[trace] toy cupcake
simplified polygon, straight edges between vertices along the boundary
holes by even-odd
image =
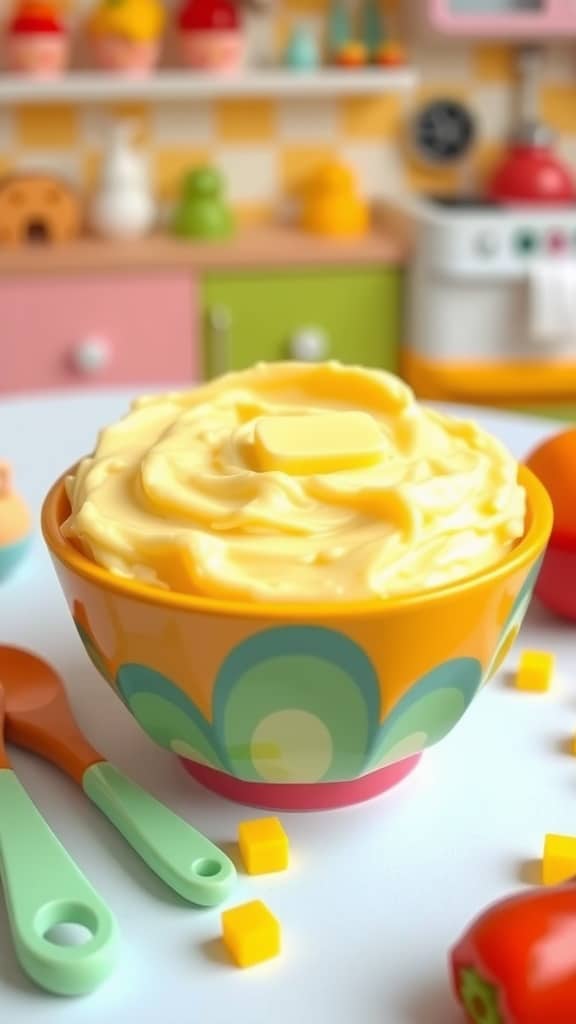
[[[178,24],[182,56],[186,66],[199,70],[223,73],[235,72],[243,66],[246,48],[245,35],[238,7],[230,0],[185,0],[178,19]]]
[[[99,0],[88,22],[88,30],[95,61],[101,69],[135,75],[144,75],[150,72],[158,63],[165,20],[164,6],[157,0]]]
[[[66,68],[69,61],[70,47],[69,32],[60,12],[59,5],[48,0],[20,0],[8,25],[6,45],[7,63],[10,70],[38,77],[52,77],[61,74]]]
[[[16,567],[26,553],[30,539],[31,529],[29,512],[24,500],[13,490],[11,468],[6,461],[0,460],[0,583]]]

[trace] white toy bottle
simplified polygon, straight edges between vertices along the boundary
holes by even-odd
[[[150,231],[156,219],[156,206],[151,187],[146,158],[132,143],[134,127],[130,121],[119,121],[112,124],[110,145],[104,156],[100,183],[91,205],[90,216],[90,225],[97,234],[107,239],[126,240],[141,237]]]

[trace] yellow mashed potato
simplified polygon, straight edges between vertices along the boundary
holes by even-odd
[[[420,406],[407,386],[389,373],[333,363],[289,363],[257,365],[190,391],[140,398],[123,419],[101,431],[94,453],[82,461],[66,484],[72,511],[62,529],[92,560],[116,574],[179,592],[261,602],[354,601],[427,591],[475,573],[501,560],[525,531],[525,492],[517,481],[517,463],[501,444],[472,423],[459,421]]]

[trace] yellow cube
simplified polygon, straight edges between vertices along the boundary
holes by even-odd
[[[542,881],[544,885],[555,885],[566,881],[576,876],[576,837],[553,834],[547,834],[545,838],[542,865]]]
[[[545,692],[550,689],[555,663],[555,659],[553,653],[538,651],[524,651],[521,656],[516,679],[517,688],[525,691],[538,692]]]
[[[273,817],[241,822],[238,829],[238,839],[240,851],[246,871],[250,874],[261,874],[282,871],[288,867],[289,857],[289,845],[288,838],[279,820]]]
[[[279,922],[261,901],[253,901],[223,912],[222,919],[223,941],[236,964],[241,967],[248,967],[275,957],[281,952],[281,931]]]

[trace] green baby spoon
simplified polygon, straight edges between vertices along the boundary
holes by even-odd
[[[9,921],[17,957],[23,969],[36,984],[54,994],[72,996],[84,995],[98,987],[112,971],[117,959],[118,935],[114,917],[45,822],[11,768],[3,737],[5,717],[5,694],[0,684],[0,875],[6,898]],[[88,940],[79,945],[63,945],[58,942],[58,926],[81,926]]]
[[[0,645],[0,681],[6,693],[7,736],[10,742],[36,753],[57,765],[81,786],[86,794],[110,820],[133,848],[161,879],[187,901],[204,906],[214,906],[227,898],[236,880],[236,870],[231,860],[206,837],[107,762],[86,740],[77,726],[68,703],[63,682],[51,666],[28,651]]]

